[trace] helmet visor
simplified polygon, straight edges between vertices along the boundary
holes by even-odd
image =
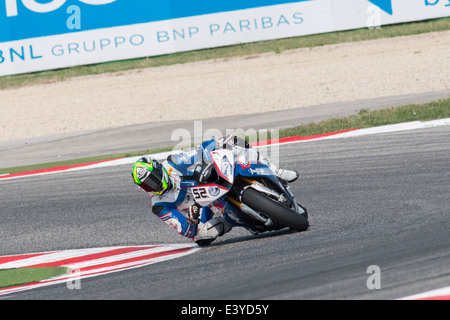
[[[162,170],[156,170],[154,169],[150,175],[146,178],[142,182],[140,186],[142,188],[146,191],[149,192],[162,192],[163,190],[163,179]]]

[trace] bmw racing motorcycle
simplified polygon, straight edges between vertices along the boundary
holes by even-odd
[[[238,157],[231,150],[225,149],[210,151],[211,159],[208,164],[196,165],[192,176],[184,176],[182,184],[189,187],[197,203],[202,206],[208,206],[216,214],[222,215],[232,224],[236,226],[242,226],[254,234],[282,229],[287,227],[297,231],[305,231],[309,226],[307,210],[297,202],[287,183],[276,177],[273,172],[266,164],[255,162],[240,162]]]

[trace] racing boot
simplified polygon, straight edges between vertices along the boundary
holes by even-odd
[[[196,235],[193,240],[200,246],[208,245],[220,236],[222,236],[228,232],[232,229],[232,225],[224,219],[226,218],[220,216],[220,217],[213,218],[205,223],[200,223],[198,227],[198,231]]]
[[[290,170],[278,168],[277,166],[267,160],[268,159],[263,158],[266,163],[278,178],[283,180],[287,182],[287,183],[291,183],[297,180],[299,176],[298,172],[294,170]]]
[[[289,183],[291,183],[297,180],[299,176],[299,174],[298,172],[294,170],[290,170],[278,168],[276,168],[276,166],[272,165],[271,166],[272,171],[274,172],[277,177]],[[272,166],[275,167],[275,171],[272,167]]]

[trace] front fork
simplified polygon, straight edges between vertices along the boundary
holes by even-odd
[[[279,194],[279,193],[267,187],[261,183],[255,180],[249,179],[250,178],[240,176],[240,179],[244,181],[248,185],[244,186],[244,190],[250,187],[256,190],[261,193],[265,194],[279,202],[285,205],[289,205],[289,201],[283,194]],[[242,194],[241,192],[240,198],[241,198]],[[242,198],[241,200],[242,203]]]

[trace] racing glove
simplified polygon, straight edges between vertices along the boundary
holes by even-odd
[[[201,206],[197,204],[194,204],[189,207],[187,212],[186,217],[188,224],[193,225],[195,225],[199,223],[200,221]]]

